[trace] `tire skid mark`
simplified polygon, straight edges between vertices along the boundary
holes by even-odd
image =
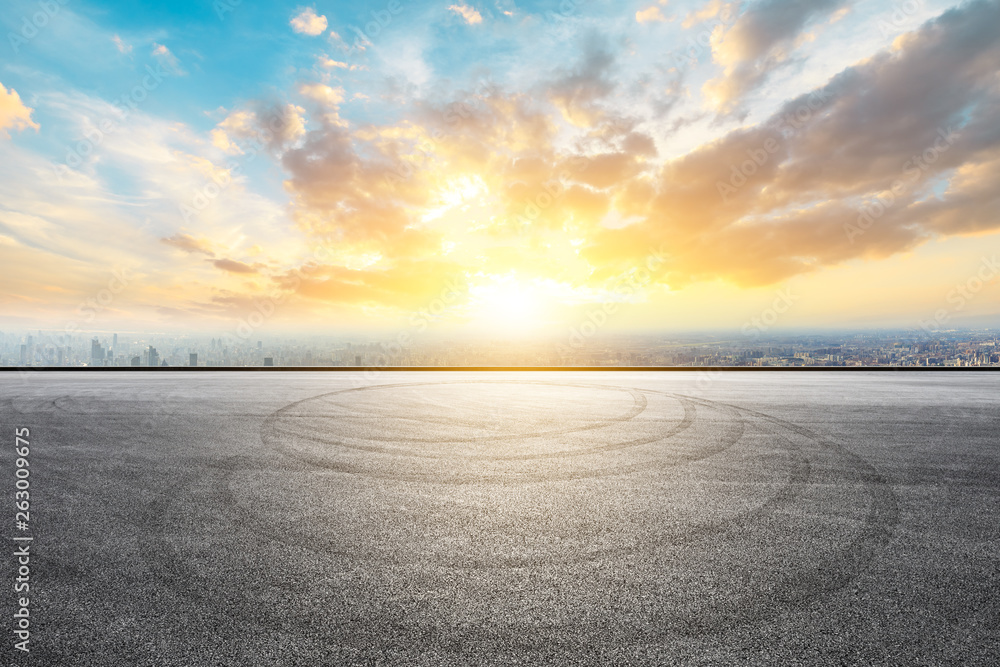
[[[612,387],[601,385],[565,384],[537,381],[516,382],[512,381],[452,381],[436,383],[432,382],[407,384],[377,385],[378,388],[396,388],[412,386],[429,386],[460,384],[525,384],[546,385],[562,387],[615,389],[628,392],[633,396],[634,406],[623,415],[577,427],[503,435],[499,434],[479,436],[468,438],[447,438],[448,443],[491,442],[568,434],[607,427],[613,424],[632,420],[647,408],[647,399],[639,390],[620,387]],[[295,413],[289,409],[305,403],[323,399],[330,396],[372,390],[376,387],[363,387],[365,388],[341,390],[308,398],[280,409],[268,417],[269,420],[279,417],[298,417],[327,419],[342,421],[343,415],[317,415],[313,413]],[[394,419],[452,426],[457,423],[467,425],[467,423],[453,418],[437,419],[432,416],[409,417],[405,415],[391,415]],[[389,442],[413,442],[440,443],[440,438],[396,438],[383,434],[377,440]],[[367,448],[359,446],[355,448],[367,451],[383,451],[387,448]],[[373,418],[386,417],[375,413],[366,413]],[[343,443],[336,442],[344,446],[352,446]]]
[[[445,476],[439,471],[422,474],[372,470],[367,466],[345,461],[337,462],[322,456],[299,450],[287,444],[281,436],[286,434],[301,437],[296,433],[280,427],[276,422],[287,410],[319,397],[313,397],[296,402],[269,415],[262,424],[262,437],[265,443],[287,455],[317,467],[337,472],[363,475],[379,479],[450,484],[492,483],[511,484],[582,479],[612,475],[629,474],[642,469],[644,464],[597,470],[511,475],[457,475]],[[330,439],[311,434],[306,438],[310,441],[373,453],[402,455],[411,459],[511,461],[554,459],[583,456],[652,444],[674,436],[692,427],[696,417],[694,402],[681,398],[685,416],[667,431],[627,441],[577,449],[538,453],[504,454],[438,454],[405,450],[388,450],[380,446],[349,443],[339,439]],[[495,384],[533,384],[607,389],[608,385],[570,384],[536,381],[504,381]],[[727,436],[708,455],[719,453],[736,442],[742,434],[742,425],[741,432],[734,437]],[[413,387],[413,382],[360,388],[365,391],[388,387]],[[516,434],[521,440],[548,435],[552,432]],[[489,384],[494,382],[476,381],[456,381],[445,384]],[[696,459],[702,456],[680,457],[678,463]],[[562,434],[588,429],[563,429]],[[634,387],[630,392],[643,393]],[[435,383],[415,383],[419,386]],[[642,406],[643,411],[647,403],[644,399]]]
[[[856,479],[873,497],[864,528],[834,556],[807,562],[762,595],[748,593],[734,603],[703,607],[695,620],[664,614],[664,608],[653,609],[649,617],[656,628],[623,627],[615,633],[641,642],[647,633],[661,635],[664,630],[683,636],[721,633],[742,624],[772,617],[787,608],[815,603],[818,596],[830,594],[857,577],[867,562],[874,558],[890,537],[893,513],[898,518],[894,494],[871,488],[888,485],[884,478],[862,458],[807,429],[763,413],[713,401],[648,390],[641,391],[666,395],[684,401],[686,428],[696,424],[697,406],[726,413],[721,437],[713,439],[712,446],[668,461],[654,461],[566,476],[539,474],[537,481],[566,481],[594,476],[653,473],[666,466],[697,461],[721,453],[741,441],[750,423],[779,439],[788,456],[785,482],[763,504],[725,519],[687,525],[684,535],[660,535],[644,544],[580,553],[564,558],[524,558],[500,556],[491,559],[440,561],[417,558],[401,559],[398,554],[382,554],[375,550],[361,552],[308,545],[315,537],[287,530],[278,534],[237,499],[231,483],[237,471],[254,467],[237,465],[238,456],[210,467],[219,477],[211,499],[269,541],[307,550],[332,562],[347,558],[358,564],[376,563],[382,566],[434,565],[461,571],[490,570],[558,566],[661,553],[667,544],[673,547],[715,539],[727,532],[745,531],[747,523],[766,523],[784,508],[793,507],[812,478],[811,456],[795,438],[786,437],[789,432],[852,463]],[[163,581],[168,586],[177,581],[199,582],[198,576],[170,539],[172,504],[178,494],[187,493],[202,476],[184,478],[151,505],[150,512],[161,517],[152,524],[158,528],[162,543],[146,557],[163,562]],[[409,635],[432,630],[421,625],[376,630],[367,626],[364,614],[344,621],[333,633],[338,644],[363,646],[381,632]],[[589,642],[585,628],[616,619],[599,617],[590,620],[547,625],[543,630],[564,632]],[[289,626],[280,609],[266,609],[256,621],[271,623],[296,636],[308,631]],[[175,587],[176,593],[198,603],[218,605],[219,591],[211,592],[211,602],[190,585]],[[469,640],[495,635],[500,640],[500,631],[471,626],[458,633]],[[253,592],[228,588],[224,593],[252,604]],[[225,631],[238,637],[245,629],[226,618]],[[391,481],[430,481],[424,476],[386,476]],[[314,463],[294,454],[293,458],[322,469],[332,469],[323,462]],[[606,445],[618,449],[637,446],[631,441]],[[260,433],[265,444],[275,445],[266,436],[267,419]],[[475,477],[463,483],[497,483]],[[281,447],[275,447],[282,455],[290,455]],[[662,434],[653,441],[664,441]]]
[[[862,527],[848,544],[835,555],[821,554],[810,568],[782,578],[777,585],[769,589],[767,604],[761,609],[739,604],[723,606],[716,610],[714,622],[704,625],[693,626],[685,621],[671,628],[677,633],[701,635],[722,632],[747,623],[758,623],[763,619],[772,618],[785,609],[808,606],[843,588],[859,577],[867,566],[887,545],[900,519],[897,499],[886,478],[866,460],[840,445],[804,427],[759,411],[729,405],[745,413],[764,420],[805,438],[821,448],[842,457],[850,462],[858,483],[864,487],[870,498],[870,505]]]
[[[434,453],[361,445],[299,432],[270,424],[265,424],[271,428],[271,435],[277,437],[284,435],[306,438],[312,441],[367,452],[416,458],[459,460],[521,461],[589,455],[599,452],[614,451],[648,444],[669,438],[693,426],[696,415],[694,404],[688,401],[683,401],[684,415],[681,421],[676,423],[665,433],[618,443],[612,443],[577,449],[535,454],[514,454],[502,455],[496,454]],[[543,436],[547,434],[527,433],[520,437],[525,440]],[[443,441],[426,439],[419,442],[431,442],[439,443]],[[498,437],[497,441],[510,440],[512,437]],[[443,442],[449,443],[466,441],[449,439]],[[566,430],[562,433],[572,433],[577,431]],[[378,441],[388,440],[380,436]]]

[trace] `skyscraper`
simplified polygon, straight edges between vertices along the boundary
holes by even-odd
[[[159,356],[157,351],[153,346],[149,346],[148,351],[148,367],[155,367],[159,366]]]
[[[194,367],[198,366],[198,353],[189,353],[189,366]]]

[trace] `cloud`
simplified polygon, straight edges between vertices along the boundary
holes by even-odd
[[[111,40],[116,46],[120,53],[127,55],[131,53],[133,48],[131,44],[126,44],[118,34],[114,34]]]
[[[337,61],[325,56],[319,57],[318,63],[323,67],[329,69],[354,69],[354,65],[350,67],[348,63],[341,61]]]
[[[353,269],[341,266],[310,264],[275,279],[280,288],[306,298],[334,304],[387,307],[410,310],[417,304],[423,305],[447,295],[449,304],[461,302],[464,278],[461,265],[433,259],[406,259],[393,266]]]
[[[190,235],[178,233],[171,237],[161,238],[160,241],[165,244],[181,250],[188,253],[199,253],[204,254],[210,257],[214,257],[215,253],[211,248],[210,242],[205,239],[198,239]]]
[[[710,0],[698,9],[689,12],[682,23],[682,27],[686,29],[690,28],[698,24],[714,19],[723,24],[729,23],[732,17],[739,6],[738,1],[730,2],[723,0]]]
[[[478,24],[482,22],[482,17],[478,10],[470,6],[463,4],[453,5],[448,7],[449,10],[461,16],[470,25]]]
[[[324,84],[314,83],[316,84],[304,84],[300,85],[299,90],[300,94],[314,100],[331,109],[336,109],[344,99],[344,88],[333,88]]]
[[[210,260],[215,267],[226,272],[238,274],[254,274],[258,273],[258,267],[234,260],[225,258]]]
[[[274,101],[261,101],[256,102],[248,109],[239,109],[231,111],[211,132],[212,142],[214,146],[231,155],[243,154],[245,147],[265,146],[273,152],[280,153],[305,135],[304,109],[293,104]]]
[[[612,74],[615,66],[615,56],[606,38],[596,33],[591,33],[582,40],[582,57],[573,69],[558,71],[558,77],[549,86],[549,96],[553,103],[560,109],[567,120],[575,125],[584,126],[596,124],[603,114],[601,103],[617,86]]]
[[[554,258],[551,243],[567,233],[587,237],[608,213],[617,189],[648,167],[647,158],[656,155],[655,143],[630,123],[615,119],[603,121],[593,143],[605,150],[588,157],[569,147],[555,147],[561,128],[556,109],[543,97],[505,91],[492,85],[445,105],[432,100],[418,100],[399,123],[353,127],[324,123],[309,132],[302,144],[283,154],[282,163],[290,175],[284,186],[292,196],[299,228],[315,242],[337,254],[332,264],[348,264],[358,256],[378,257],[380,272],[400,265],[414,257],[440,255],[444,248],[489,246],[473,257],[456,251],[452,259],[468,269],[503,274],[515,267],[526,275],[547,272],[558,275],[580,274],[585,281],[590,269],[576,256]],[[326,286],[337,293],[375,298],[379,292],[337,282]]]
[[[23,104],[16,90],[6,88],[0,82],[0,136],[10,137],[6,130],[12,128],[19,131],[29,128],[39,130],[39,125],[31,119],[32,109]]]
[[[775,69],[787,61],[802,30],[814,18],[830,14],[840,9],[852,0],[763,0],[752,5],[727,29],[721,27],[713,31],[711,42],[714,61],[725,68],[723,75],[707,82],[702,89],[718,113],[727,114],[738,111],[743,97],[761,85]]]
[[[317,36],[326,30],[328,23],[325,16],[316,14],[315,9],[311,7],[300,8],[299,13],[293,16],[289,22],[294,32],[313,36]]]
[[[644,10],[637,11],[635,14],[636,21],[639,23],[662,22],[666,21],[666,17],[662,13],[660,7],[656,5],[652,5]],[[660,0],[659,5],[666,5],[666,0]]]
[[[672,286],[719,278],[743,285],[762,285],[850,260],[881,258],[909,250],[936,237],[1000,231],[1000,198],[991,184],[1000,174],[1000,133],[994,120],[1000,112],[1000,88],[996,83],[996,63],[1000,62],[1000,4],[980,0],[955,8],[899,39],[893,47],[847,69],[816,91],[788,101],[765,123],[733,132],[665,164],[658,174],[655,191],[642,193],[632,206],[646,217],[641,223],[597,233],[584,251],[594,266],[631,266],[652,248],[669,247],[671,256],[658,279]]]
[[[171,52],[169,48],[162,44],[154,43],[151,55],[166,69],[176,75],[181,76],[188,74],[183,68],[175,55]]]
[[[342,87],[331,83],[347,64],[326,57],[319,48],[294,75],[294,85],[273,97],[247,102],[214,116],[209,146],[204,135],[136,111],[67,178],[97,183],[75,195],[88,205],[48,214],[45,189],[26,189],[31,214],[0,212],[0,236],[44,245],[68,257],[89,242],[88,258],[120,239],[120,231],[160,205],[167,213],[154,216],[136,253],[147,263],[162,263],[163,284],[193,285],[177,300],[189,313],[251,302],[254,290],[271,282],[326,313],[338,305],[410,309],[439,294],[442,272],[466,273],[475,282],[516,272],[522,282],[539,277],[558,283],[569,294],[593,294],[607,277],[628,273],[661,247],[666,253],[652,280],[674,287],[717,280],[752,287],[844,263],[886,257],[916,248],[930,239],[1000,231],[1000,117],[996,4],[973,1],[898,39],[891,48],[854,63],[825,83],[783,102],[769,100],[754,122],[721,136],[690,115],[678,118],[669,101],[685,97],[683,79],[674,79],[663,59],[643,63],[633,42],[614,32],[584,34],[569,30],[546,52],[560,54],[533,82],[513,69],[507,83],[477,86],[480,69],[408,88],[406,80],[384,83],[377,54],[357,54],[374,70],[372,77],[352,76]],[[759,25],[745,17],[778,3],[754,5],[744,15],[741,33],[732,20],[719,21],[715,47],[720,63],[763,65],[765,78],[777,53],[794,44],[817,14],[781,25]],[[62,125],[79,137],[103,117],[119,118],[111,104],[82,108],[76,97],[59,102],[80,112]],[[261,203],[261,179],[282,172],[284,196]],[[222,169],[222,153],[256,155],[252,170]],[[205,202],[178,233],[177,203]],[[110,211],[143,212],[116,227],[99,227]],[[890,202],[857,234],[847,233],[880,199]],[[621,30],[652,40],[656,36],[621,16]],[[120,192],[153,193],[141,208]],[[729,6],[715,1],[701,12],[711,18]],[[221,286],[240,283],[247,296],[222,293]],[[28,108],[21,114],[21,128],[34,125]],[[5,205],[18,188],[3,183]],[[47,115],[60,97],[44,97]],[[76,226],[98,231],[66,236]]]

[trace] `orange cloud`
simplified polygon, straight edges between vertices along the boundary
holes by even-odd
[[[258,267],[234,260],[225,258],[220,259],[211,260],[215,267],[230,273],[243,274],[253,274],[258,273]]]
[[[159,239],[165,244],[189,253],[199,253],[214,257],[215,253],[211,248],[211,244],[205,239],[198,239],[189,235],[178,233],[171,237]]]
[[[660,7],[656,5],[653,5],[643,10],[637,11],[635,14],[636,21],[639,23],[662,22],[666,21],[666,17],[662,13]],[[660,0],[660,5],[666,4],[666,0]]]
[[[654,189],[628,195],[630,211],[643,214],[644,221],[623,228],[600,230],[590,240],[583,253],[595,266],[632,267],[650,248],[665,247],[671,252],[659,278],[672,286],[720,278],[746,286],[767,284],[853,259],[883,258],[910,250],[936,236],[1000,231],[1000,199],[991,185],[1000,174],[1000,138],[992,128],[1000,107],[993,63],[1000,61],[1000,44],[986,37],[1000,28],[1000,5],[976,3],[951,11],[922,27],[897,46],[844,71],[816,92],[788,101],[774,116],[756,127],[741,129],[663,165]],[[925,104],[933,96],[940,104]]]
[[[482,16],[474,7],[463,4],[449,6],[449,10],[461,16],[468,24],[472,25],[477,24],[482,22]]]

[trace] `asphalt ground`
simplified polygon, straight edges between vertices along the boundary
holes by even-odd
[[[0,374],[0,503],[9,555],[0,559],[3,665],[329,665],[998,664],[1000,651],[1000,375],[951,373],[611,373],[589,372],[473,373],[58,373]],[[30,536],[30,655],[14,649],[16,536]],[[24,532],[15,528],[15,428],[30,428],[30,523]]]

